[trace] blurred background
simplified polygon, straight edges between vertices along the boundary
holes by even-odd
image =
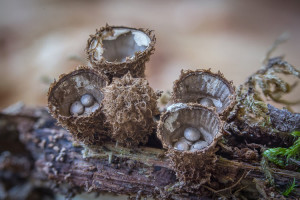
[[[290,35],[288,42],[280,46],[275,55],[286,55],[286,60],[296,66],[300,66],[300,1],[202,1],[144,1],[138,0],[126,1],[117,1],[109,0],[105,1],[53,0],[0,0],[0,109],[21,100],[28,105],[46,105],[46,98],[49,84],[62,73],[67,73],[78,65],[86,63],[84,51],[88,37],[105,24],[148,28],[154,30],[157,38],[156,50],[147,64],[147,78],[154,89],[165,90],[171,89],[173,81],[177,79],[181,69],[211,68],[215,72],[220,71],[237,86],[245,81],[247,77],[260,68],[262,60],[266,52],[275,39],[284,32],[288,31]],[[299,97],[299,88],[294,93],[293,98]]]
[[[155,89],[164,90],[172,90],[173,81],[178,78],[181,69],[195,69],[211,68],[215,72],[220,71],[237,86],[245,81],[247,77],[259,69],[266,52],[278,36],[285,32],[290,32],[290,37],[288,42],[280,46],[273,55],[286,55],[285,59],[299,69],[300,65],[300,1],[294,0],[286,1],[272,0],[258,1],[219,0],[211,1],[153,0],[145,1],[139,0],[119,1],[109,0],[105,1],[89,0],[0,0],[0,109],[6,107],[19,101],[23,101],[26,105],[38,105],[45,106],[47,102],[47,93],[50,83],[61,74],[73,70],[76,66],[86,64],[84,51],[88,37],[107,23],[111,25],[121,25],[154,30],[157,37],[156,50],[147,64],[146,74],[151,86]],[[300,99],[300,86],[289,98],[294,99]],[[93,195],[87,196],[83,195],[74,199],[96,199]],[[112,199],[111,195],[102,195],[101,199]],[[11,191],[21,195],[20,188],[16,189]],[[65,199],[62,195],[55,199]],[[117,199],[127,199],[126,195]],[[300,112],[299,106],[294,110]]]

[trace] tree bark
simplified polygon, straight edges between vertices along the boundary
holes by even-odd
[[[273,187],[266,187],[266,174],[270,173],[277,186],[284,186],[295,177],[296,182],[300,182],[300,173],[293,171],[270,167],[262,168],[259,162],[260,158],[256,150],[262,147],[260,145],[250,144],[244,149],[239,145],[228,145],[223,143],[219,144],[218,158],[215,173],[212,177],[211,183],[199,186],[186,184],[178,181],[167,156],[155,138],[144,146],[134,149],[125,148],[110,142],[100,147],[94,146],[86,147],[73,141],[69,132],[57,125],[55,121],[44,108],[24,108],[15,113],[1,114],[1,120],[6,119],[12,123],[18,128],[20,140],[33,157],[34,178],[46,182],[54,182],[58,191],[63,191],[66,186],[74,194],[85,192],[111,192],[116,194],[137,195],[136,197],[147,196],[164,199],[200,199],[201,197],[214,198],[219,196],[228,198],[240,196],[248,199],[263,198],[269,198],[272,193],[277,197],[283,198]],[[0,135],[2,144],[7,140],[5,149],[9,149],[9,145],[14,145],[13,141],[8,140],[3,131]],[[299,198],[300,190],[296,189],[294,197]],[[233,140],[232,134],[227,140]]]

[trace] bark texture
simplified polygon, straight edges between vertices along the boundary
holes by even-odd
[[[228,135],[224,138],[228,141],[226,144],[221,142],[216,146],[220,149],[216,152],[217,157],[216,165],[212,172],[212,176],[210,182],[204,185],[189,185],[177,180],[169,160],[154,134],[145,146],[132,149],[121,147],[108,143],[100,147],[94,146],[87,147],[74,143],[69,132],[56,125],[56,121],[42,108],[22,108],[18,112],[1,114],[1,123],[4,119],[13,125],[15,134],[19,134],[19,138],[28,151],[27,160],[21,159],[17,161],[7,160],[1,163],[1,173],[5,169],[20,174],[25,173],[37,182],[41,182],[52,185],[53,190],[66,194],[70,197],[85,191],[90,192],[112,192],[116,194],[125,194],[134,196],[138,199],[143,196],[149,196],[162,199],[196,199],[224,197],[229,199],[235,197],[250,199],[265,198],[285,198],[273,187],[267,185],[264,170],[271,174],[277,186],[284,188],[289,181],[295,178],[298,184],[300,180],[300,173],[293,171],[281,169],[266,165],[262,168],[258,161],[260,157],[261,145],[257,144],[244,142],[232,135]],[[1,152],[6,151],[14,152],[12,146],[19,140],[10,140],[5,133],[12,130],[2,131],[8,126],[2,126],[0,136],[1,142],[6,141],[6,146],[1,146]],[[299,189],[296,189],[291,199],[299,197]],[[19,169],[20,163],[24,163],[25,168]],[[14,146],[23,145],[20,143]]]

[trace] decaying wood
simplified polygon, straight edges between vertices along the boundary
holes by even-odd
[[[268,108],[271,122],[273,127],[275,127],[277,130],[285,132],[291,132],[294,130],[300,130],[300,114],[298,113],[290,113],[288,110],[284,109],[278,109],[273,106],[269,104],[268,103]]]
[[[1,115],[2,119],[6,119],[18,127],[20,140],[31,154],[33,158],[33,174],[34,180],[54,183],[56,190],[60,192],[69,192],[76,194],[84,191],[91,192],[112,192],[117,194],[138,195],[137,197],[146,196],[164,199],[199,199],[204,196],[212,198],[219,197],[231,198],[236,197],[254,199],[261,197],[270,198],[284,198],[273,187],[265,188],[267,179],[259,162],[257,151],[260,151],[260,145],[252,144],[247,144],[243,141],[238,144],[232,141],[234,136],[230,135],[226,136],[228,144],[219,143],[218,159],[217,165],[210,184],[204,186],[188,185],[178,181],[167,157],[164,150],[154,142],[150,142],[145,146],[133,149],[121,147],[114,144],[106,144],[100,147],[85,147],[73,141],[69,132],[56,125],[56,121],[43,108],[27,109],[22,109],[17,113]],[[293,171],[279,169],[269,166],[269,171],[274,179],[277,186],[284,188],[294,177],[299,183],[300,173]],[[8,138],[0,133],[1,142]],[[7,146],[13,145],[13,141],[7,140]],[[295,192],[299,196],[300,192],[297,188]],[[8,161],[0,166],[7,166]],[[19,166],[17,161],[14,166]]]

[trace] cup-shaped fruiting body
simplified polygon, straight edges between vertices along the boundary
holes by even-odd
[[[216,149],[215,146],[218,140],[222,135],[222,129],[223,123],[218,114],[212,109],[197,104],[187,103],[189,104],[178,103],[170,106],[167,110],[161,117],[158,127],[158,136],[162,143],[164,148],[168,149],[168,154],[171,160],[172,166],[174,169],[178,178],[182,181],[202,184],[209,181],[212,171],[213,171],[216,159],[215,153]]]
[[[145,67],[145,62],[149,60],[150,55],[154,52],[154,45],[156,40],[153,31],[148,30],[144,29],[138,29],[126,27],[118,26],[109,26],[107,25],[99,30],[97,30],[95,35],[91,35],[87,42],[86,53],[88,57],[88,61],[93,68],[100,71],[105,74],[111,79],[114,77],[123,77],[129,70],[133,77],[144,77]]]
[[[90,68],[81,66],[78,69],[66,74],[61,75],[58,81],[56,81],[50,86],[48,94],[48,105],[50,112],[54,118],[56,118],[61,125],[70,131],[73,136],[78,140],[86,144],[96,144],[102,142],[103,139],[107,137],[106,134],[108,127],[105,121],[105,117],[102,111],[102,107],[103,93],[101,89],[106,86],[108,81],[106,77],[95,70]]]
[[[174,102],[191,103],[197,103],[207,107],[215,107],[217,112],[221,115],[226,115],[233,107],[235,103],[235,89],[232,83],[225,78],[220,72],[216,73],[213,73],[209,70],[198,70],[194,71],[188,70],[186,71],[182,71],[179,80],[174,82],[173,93],[172,97]]]
[[[157,100],[159,96],[149,85],[147,80],[143,78],[132,78],[131,74],[129,72],[121,78],[114,78],[111,84],[104,89],[103,110],[107,118],[107,122],[112,126],[112,133],[111,137],[120,144],[126,146],[136,146],[140,143],[144,143],[148,141],[148,137],[152,132],[156,125],[156,123],[153,116],[159,113],[157,106]]]

